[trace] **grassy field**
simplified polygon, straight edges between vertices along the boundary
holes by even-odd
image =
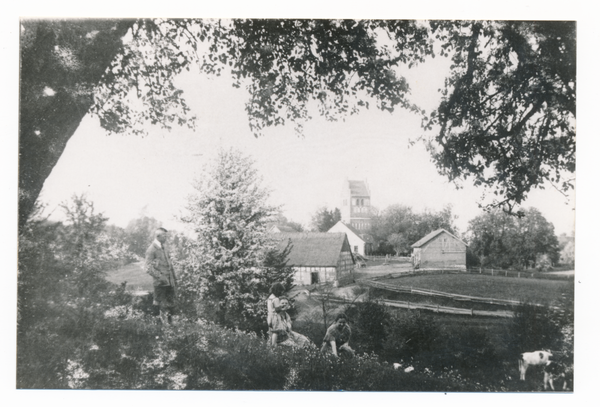
[[[421,275],[381,280],[383,282],[400,286],[441,291],[448,293],[490,298],[523,301],[544,304],[549,303],[560,296],[561,292],[566,290],[573,281],[564,281],[503,277],[472,274],[441,274],[437,275]]]
[[[153,291],[153,282],[152,277],[143,270],[141,263],[133,263],[119,269],[110,271],[107,274],[107,280],[118,285],[126,281],[129,291]]]

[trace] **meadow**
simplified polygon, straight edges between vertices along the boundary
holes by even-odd
[[[448,293],[478,297],[527,302],[538,304],[549,304],[556,299],[573,284],[573,280],[549,280],[529,278],[519,278],[460,273],[453,274],[417,275],[386,279],[380,281],[401,287],[417,289],[432,290]]]
[[[126,281],[128,291],[133,292],[139,292],[143,291],[150,292],[153,290],[153,284],[152,277],[145,272],[141,262],[137,263],[132,263],[118,269],[108,271],[106,279],[112,283],[119,285]]]

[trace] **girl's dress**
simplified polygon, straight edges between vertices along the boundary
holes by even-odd
[[[289,307],[289,301],[284,297],[279,298],[272,294],[267,298],[267,306],[268,310],[267,319],[270,334],[277,333],[277,344],[282,345],[296,347],[314,347],[314,344],[306,337],[296,332],[292,331],[292,324],[291,319],[286,311]]]
[[[288,305],[288,300],[284,298],[279,298],[272,294],[267,298],[267,307],[268,309],[267,320],[269,328],[269,332],[278,334],[278,342],[286,339],[288,333],[291,329],[291,322],[285,310],[286,303]]]

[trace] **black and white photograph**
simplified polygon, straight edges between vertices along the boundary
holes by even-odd
[[[575,18],[491,18],[494,14],[453,19],[378,14],[311,18],[308,9],[297,17],[216,15],[146,16],[141,7],[139,16],[21,14],[10,22],[18,32],[18,159],[14,211],[6,218],[16,225],[16,262],[15,279],[13,379],[16,390],[161,390],[160,398],[184,389],[209,393],[280,394],[318,392],[326,397],[345,394],[516,394],[575,395],[580,357],[575,353],[575,299],[581,294],[580,262],[576,260],[576,123],[580,22]]]

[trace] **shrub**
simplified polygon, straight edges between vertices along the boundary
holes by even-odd
[[[551,261],[548,255],[546,254],[542,254],[544,255],[538,255],[535,268],[538,271],[543,272],[548,271],[553,269]]]
[[[470,378],[487,379],[487,381],[498,381],[498,373],[501,379],[503,376],[501,360],[499,355],[486,333],[480,329],[474,328],[467,328],[469,329],[459,330],[456,335],[447,334],[445,342],[445,354],[448,355],[443,367],[451,368],[455,368],[464,376]]]
[[[385,342],[383,347],[384,354],[387,360],[407,360],[422,354],[436,350],[442,340],[442,331],[430,315],[417,311],[412,311],[394,319],[389,324]]]
[[[385,306],[379,303],[372,301],[366,301],[353,304],[347,308],[345,312],[351,322],[352,332],[351,344],[354,349],[360,352],[372,353],[370,352],[380,353],[383,349],[386,340],[388,327],[391,317]]]
[[[267,344],[266,339],[255,334],[249,334],[241,331],[225,329],[211,323],[205,323],[201,326],[189,327],[183,326],[179,336],[170,341],[170,347],[178,353],[172,365],[187,376],[186,389],[266,390],[283,389],[288,369],[285,358],[281,357],[280,353],[272,350]]]
[[[561,325],[552,319],[552,311],[547,307],[533,305],[527,303],[514,307],[514,315],[510,322],[506,336],[507,347],[511,353],[515,355],[525,352],[541,349],[553,349],[560,345],[561,335]]]

